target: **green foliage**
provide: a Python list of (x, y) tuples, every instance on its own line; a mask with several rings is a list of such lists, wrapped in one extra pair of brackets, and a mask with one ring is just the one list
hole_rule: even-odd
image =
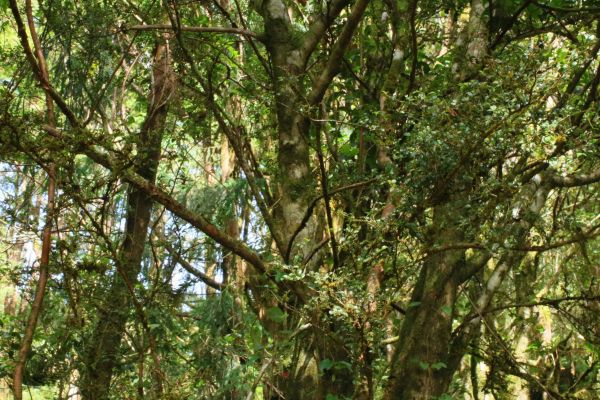
[[(25, 383), (37, 390), (39, 398), (66, 398), (66, 387), (85, 384), (82, 377), (97, 359), (89, 355), (99, 331), (117, 332), (121, 342), (109, 351), (115, 359), (109, 396), (115, 398), (206, 399), (273, 398), (284, 392), (285, 398), (383, 398), (387, 390), (398, 396), (414, 382), (430, 382), (423, 391), (441, 400), (488, 394), (497, 399), (518, 397), (517, 386), (545, 387), (556, 398), (593, 399), (599, 390), (598, 267), (600, 263), (598, 179), (568, 187), (555, 183), (564, 177), (588, 177), (598, 173), (598, 27), (596, 2), (563, 0), (527, 3), (514, 0), (485, 2), (486, 52), (480, 60), (464, 60), (473, 16), (472, 1), (371, 1), (342, 56), (329, 62), (358, 1), (353, 2), (335, 18), (323, 18), (334, 2), (254, 2), (57, 1), (34, 3), (33, 12), (53, 88), (81, 124), (76, 129), (55, 100), (56, 130), (48, 129), (44, 88), (27, 65), (7, 0), (0, 3), (0, 300), (16, 292), (16, 306), (0, 314), (0, 377), (11, 376), (38, 277), (40, 232), (45, 216), (48, 165), (57, 166), (58, 208), (53, 224), (49, 284), (26, 370)], [(167, 115), (158, 128), (162, 135), (156, 183), (132, 204), (134, 186), (127, 174), (144, 170), (147, 128), (161, 106)], [(152, 201), (146, 242), (140, 244), (137, 265), (128, 265), (126, 228), (144, 220), (138, 211)], [(167, 68), (173, 68), (176, 91), (158, 106), (154, 91)], [(313, 22), (329, 25), (306, 59), (300, 58)], [(319, 103), (309, 103), (316, 83), (333, 75)], [(155, 58), (159, 43), (166, 43), (166, 64)], [(494, 288), (495, 274), (505, 264), (508, 268)], [(270, 25), (266, 12), (284, 11)], [(110, 317), (123, 314), (125, 322), (116, 327)], [(475, 369), (467, 368), (462, 356), (470, 354)], [(139, 26), (175, 24), (182, 29)], [(197, 28), (227, 28), (200, 32)]]

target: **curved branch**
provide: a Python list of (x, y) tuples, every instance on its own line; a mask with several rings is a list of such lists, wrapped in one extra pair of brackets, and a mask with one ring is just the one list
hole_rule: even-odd
[[(568, 245), (595, 238), (600, 236), (600, 225), (596, 225), (588, 230), (586, 233), (579, 234), (569, 238), (551, 243), (540, 245), (507, 247), (501, 246), (502, 249), (518, 252), (542, 252), (556, 249)], [(443, 246), (435, 247), (426, 252), (430, 255), (453, 250), (466, 250), (470, 249), (481, 250), (489, 250), (491, 246), (487, 246), (480, 243), (470, 243), (454, 243)]]
[(600, 296), (566, 296), (568, 297), (556, 298), (553, 299), (543, 298), (537, 301), (531, 302), (512, 304), (505, 305), (492, 308), (483, 311), (479, 314), (474, 313), (467, 315), (459, 327), (457, 327), (455, 331), (459, 331), (463, 326), (472, 320), (478, 318), (482, 315), (489, 314), (513, 308), (528, 308), (542, 306), (547, 306), (555, 308), (558, 308), (561, 303), (566, 302), (580, 301), (589, 302), (600, 302)]
[(490, 45), (490, 49), (494, 49), (502, 40), (505, 36), (510, 30), (517, 21), (522, 12), (531, 4), (533, 0), (525, 0), (519, 8), (513, 15), (508, 23), (497, 36), (494, 40), (494, 42)]
[(164, 247), (177, 263), (181, 265), (185, 270), (194, 276), (198, 278), (208, 286), (220, 291), (222, 291), (226, 286), (225, 284), (216, 281), (201, 271), (194, 267), (191, 263), (186, 260), (171, 246), (167, 243), (163, 242)]
[(561, 109), (566, 105), (569, 98), (576, 88), (581, 79), (591, 64), (596, 58), (597, 55), (600, 50), (600, 40), (597, 40), (590, 52), (590, 54), (587, 58), (582, 67), (577, 70), (571, 79), (565, 91), (560, 98), (558, 103), (555, 108), (556, 110)]
[[(193, 212), (176, 200), (169, 194), (135, 172), (128, 168), (123, 169), (117, 160), (107, 154), (93, 148), (92, 144), (84, 143), (78, 143), (79, 147), (76, 151), (86, 155), (94, 161), (113, 172), (118, 174), (124, 181), (143, 191), (153, 200), (161, 204), (173, 214), (186, 221), (223, 246), (229, 249), (255, 267), (260, 273), (267, 273), (267, 266), (260, 256), (253, 250), (249, 248), (246, 244), (232, 237), (219, 229), (202, 215)], [(42, 127), (54, 137), (68, 143), (68, 139), (58, 130), (49, 126)], [(87, 136), (86, 132), (78, 132), (78, 136)]]
[(57, 105), (66, 117), (71, 125), (75, 127), (80, 125), (78, 120), (65, 101), (55, 89), (50, 84), (47, 76), (45, 76), (44, 71), (40, 68), (29, 44), (29, 39), (22, 19), (18, 7), (16, 0), (10, 0), (10, 7), (17, 26), (17, 32), (22, 47), (26, 57), (35, 76), (44, 91)]

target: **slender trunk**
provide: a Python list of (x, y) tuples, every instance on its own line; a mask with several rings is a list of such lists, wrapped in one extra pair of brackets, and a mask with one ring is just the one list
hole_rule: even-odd
[[(6, 255), (8, 262), (16, 267), (20, 266), (22, 262), (22, 256), (25, 240), (22, 236), (20, 230), (20, 224), (16, 221), (15, 224), (8, 227), (7, 236), (12, 244), (8, 250)], [(22, 174), (21, 168), (17, 168), (14, 188), (16, 196), (25, 199), (17, 208), (22, 210), (22, 215), (31, 215), (32, 209), (31, 199), (34, 179), (28, 184), (25, 174)], [(2, 281), (1, 284), (8, 289), (3, 300), (3, 313), (7, 315), (15, 315), (17, 310), (18, 298), (15, 286), (11, 281)]]
[[(99, 319), (87, 346), (85, 357), (85, 365), (81, 381), (81, 391), (83, 399), (108, 399), (111, 380), (119, 355), (119, 349), (132, 304), (131, 294), (129, 288), (134, 288), (140, 269), (147, 237), (147, 231), (151, 216), (152, 200), (146, 193), (131, 186), (128, 191), (125, 236), (117, 262), (122, 271), (114, 274), (111, 286), (102, 303)], [(153, 84), (146, 119), (141, 129), (138, 141), (139, 150), (135, 162), (137, 173), (151, 182), (155, 180), (160, 157), (162, 134), (164, 129), (170, 98), (174, 89), (174, 75), (171, 65), (170, 51), (166, 39), (161, 39), (155, 48), (153, 63)]]
[[(51, 231), (55, 205), (55, 189), (56, 169), (52, 163), (48, 168), (48, 179), (47, 204), (44, 227), (42, 237), (42, 248), (39, 266), (39, 275), (34, 298), (21, 344), (17, 357), (13, 378), (13, 391), (16, 400), (22, 400), (22, 391), (23, 377), (28, 355), (31, 349), (37, 323), (42, 310), (44, 297), (49, 274), (48, 267), (50, 256), (52, 237)], [(32, 9), (31, 0), (26, 0), (26, 13), (28, 25), (40, 72), (44, 79), (48, 81), (48, 75), (45, 58), (42, 52), (41, 44), (35, 28)], [(46, 95), (46, 118), (49, 126), (55, 127), (56, 121), (53, 102), (49, 95)]]
[(46, 220), (43, 235), (42, 250), (39, 267), (39, 275), (34, 298), (21, 344), (16, 361), (13, 377), (13, 391), (16, 400), (22, 400), (22, 393), (23, 375), (28, 355), (30, 351), (37, 323), (42, 310), (44, 296), (48, 278), (48, 266), (50, 255), (52, 236), (51, 237), (52, 219), (54, 213), (55, 191), (55, 186), (54, 167), (49, 170), (48, 200), (46, 212)]
[[(514, 274), (515, 284), (515, 304), (521, 304), (535, 300), (535, 287), (533, 284), (536, 280), (536, 264), (535, 255), (530, 254), (522, 261), (520, 270)], [(526, 365), (526, 360), (531, 359), (526, 353), (531, 342), (537, 340), (541, 340), (540, 332), (523, 322), (521, 326), (517, 325), (515, 334), (516, 344), (515, 354), (517, 360), (524, 360)], [(538, 385), (523, 380), (519, 380), (515, 383), (514, 398), (521, 400), (529, 400), (531, 396), (530, 393), (538, 391), (539, 387)], [(520, 321), (526, 321), (530, 320), (533, 312), (537, 312), (535, 308), (518, 308), (516, 312)]]

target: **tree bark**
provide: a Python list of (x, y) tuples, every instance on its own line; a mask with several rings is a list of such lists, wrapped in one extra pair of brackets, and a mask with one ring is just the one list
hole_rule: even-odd
[[(458, 286), (461, 282), (458, 274), (460, 265), (464, 262), (464, 252), (454, 250), (430, 255), (426, 258), (400, 330), (400, 340), (392, 359), (390, 376), (384, 399), (427, 399), (445, 392), (452, 374), (447, 368), (452, 332), (452, 319)], [(436, 208), (434, 212), (432, 240), (439, 243), (450, 243), (462, 241), (463, 237), (456, 220), (457, 210), (451, 202)]]
[[(291, 21), (285, 3), (281, 0), (262, 0), (258, 10), (263, 17), (265, 32), (265, 43), (272, 62), (278, 147), (278, 170), (274, 189), (277, 199), (273, 212), (276, 234), (281, 239), (284, 247), (279, 249), (286, 263), (306, 259), (323, 239), (325, 229), (322, 213), (315, 213), (306, 221), (305, 215), (316, 195), (314, 184), (316, 178), (312, 170), (310, 152), (310, 123), (311, 108), (319, 105), (338, 70), (343, 55), (351, 40), (370, 0), (357, 0), (329, 55), (309, 91), (304, 88), (307, 73), (306, 66), (311, 53), (321, 40), (327, 28), (348, 2), (344, 1), (333, 1), (328, 8), (327, 15), (318, 18), (300, 41)], [(276, 380), (286, 399), (321, 399), (329, 394), (344, 397), (353, 395), (353, 372), (342, 368), (319, 371), (320, 360), (345, 361), (348, 357), (348, 352), (344, 345), (331, 338), (335, 335), (335, 326), (320, 326), (306, 331), (295, 340), (293, 360), (285, 376), (279, 376)], [(291, 317), (285, 324), (272, 324), (267, 321), (271, 334), (278, 335), (280, 330), (296, 324), (295, 317)], [(313, 257), (309, 269), (317, 269), (319, 257)], [(318, 322), (320, 310), (316, 310), (313, 319)], [(265, 307), (272, 306), (268, 298)], [(302, 302), (302, 298), (290, 301)]]
[[(42, 248), (39, 266), (39, 273), (34, 298), (21, 344), (17, 357), (13, 377), (13, 392), (16, 400), (22, 400), (22, 392), (23, 376), (27, 360), (32, 344), (38, 320), (42, 310), (46, 287), (49, 275), (49, 264), (52, 240), (52, 224), (55, 210), (55, 197), (56, 169), (54, 164), (50, 164), (47, 171), (48, 175), (47, 204), (44, 229), (42, 235)], [(42, 51), (41, 43), (37, 34), (34, 22), (31, 0), (26, 0), (26, 15), (31, 38), (34, 45), (36, 60), (41, 75), (45, 80), (49, 79), (45, 58)], [(53, 101), (46, 93), (46, 117), (48, 125), (52, 127), (56, 127), (56, 120)], [(18, 17), (18, 10), (15, 4), (11, 3), (15, 17)]]
[[(147, 237), (152, 208), (152, 200), (146, 192), (132, 185), (128, 190), (125, 236), (116, 265), (121, 269), (114, 274), (110, 288), (103, 301), (99, 318), (87, 345), (84, 361), (85, 365), (80, 383), (82, 396), (87, 400), (103, 400), (109, 397), (111, 379), (119, 356), (119, 348), (132, 303), (128, 287), (134, 287), (140, 270)], [(161, 150), (161, 142), (169, 105), (174, 89), (175, 81), (168, 40), (162, 37), (155, 47), (153, 61), (153, 81), (146, 118), (141, 129), (138, 140), (138, 154), (135, 160), (136, 172), (151, 183), (155, 181)]]

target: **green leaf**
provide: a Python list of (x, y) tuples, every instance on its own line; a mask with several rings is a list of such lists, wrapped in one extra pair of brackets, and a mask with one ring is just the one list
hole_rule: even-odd
[(319, 362), (319, 368), (321, 371), (325, 371), (330, 369), (333, 367), (334, 363), (332, 360), (328, 359), (324, 359)]
[(437, 362), (433, 364), (432, 363), (431, 368), (434, 370), (439, 370), (447, 367), (447, 365), (445, 363), (441, 362)]
[(228, 343), (232, 343), (236, 340), (235, 339), (234, 335), (228, 334), (223, 337), (223, 339)]
[(335, 363), (335, 368), (339, 370), (344, 370), (342, 369), (350, 370), (352, 369), (352, 365), (348, 362), (344, 361), (340, 361)]
[(267, 308), (266, 314), (267, 318), (275, 322), (276, 322), (280, 323), (285, 321), (287, 315), (280, 308), (276, 307), (272, 307), (268, 309)]

